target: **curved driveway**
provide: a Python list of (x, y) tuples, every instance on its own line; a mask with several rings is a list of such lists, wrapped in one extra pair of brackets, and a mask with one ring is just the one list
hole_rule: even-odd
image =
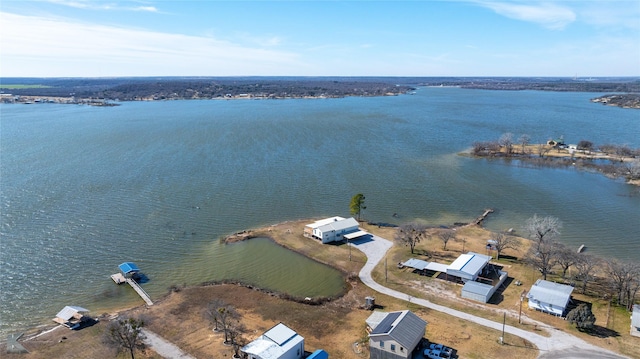
[[(625, 358), (615, 353), (586, 342), (579, 338), (556, 329), (550, 328), (546, 324), (539, 322), (532, 322), (537, 324), (542, 328), (548, 328), (550, 336), (546, 337), (511, 326), (505, 326), (505, 332), (525, 339), (533, 343), (540, 351), (539, 358), (549, 359), (553, 358), (574, 359), (605, 358), (610, 359)], [(359, 277), (363, 283), (378, 292), (403, 300), (408, 300), (408, 295), (404, 293), (382, 286), (372, 279), (371, 274), (376, 265), (383, 259), (387, 251), (392, 247), (393, 243), (381, 237), (372, 235), (350, 242), (367, 256), (367, 261), (359, 273)], [(434, 303), (424, 299), (412, 297), (410, 302), (497, 330), (502, 331), (503, 324)]]

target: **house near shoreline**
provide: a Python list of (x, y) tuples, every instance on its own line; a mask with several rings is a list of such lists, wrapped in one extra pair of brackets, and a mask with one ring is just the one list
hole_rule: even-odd
[(304, 338), (298, 334), (293, 330), (282, 323), (279, 323), (267, 331), (258, 338), (241, 348), (241, 351), (246, 354), (248, 359), (302, 359), (305, 353), (304, 348)]
[(347, 218), (336, 216), (316, 221), (316, 222), (306, 225), (304, 229), (304, 236), (310, 238), (318, 239), (324, 244), (347, 239), (352, 239), (366, 234), (368, 232), (360, 231), (358, 222), (353, 217)]
[(528, 292), (527, 296), (529, 308), (537, 310), (554, 315), (564, 317), (566, 313), (568, 305), (571, 299), (571, 294), (574, 289), (572, 286), (563, 284), (556, 283), (540, 279), (538, 279)]
[(632, 336), (640, 337), (640, 305), (636, 303), (633, 307), (632, 311), (631, 320), (631, 332), (630, 332)]
[(407, 359), (412, 358), (415, 351), (420, 349), (420, 344), (425, 335), (427, 322), (408, 310), (392, 312), (375, 312), (366, 320), (369, 337), (370, 359)]

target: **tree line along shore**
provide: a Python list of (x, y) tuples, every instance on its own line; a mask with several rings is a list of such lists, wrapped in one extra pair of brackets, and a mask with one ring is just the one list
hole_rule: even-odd
[(529, 135), (523, 134), (518, 137), (511, 133), (505, 133), (499, 139), (487, 141), (478, 141), (473, 143), (470, 152), (475, 157), (500, 158), (518, 160), (533, 166), (558, 167), (570, 167), (598, 172), (612, 178), (624, 178), (627, 183), (640, 186), (640, 148), (632, 148), (625, 144), (602, 144), (598, 145), (588, 140), (581, 140), (574, 144), (566, 144), (564, 138), (550, 139), (544, 143), (532, 144)]
[[(531, 344), (514, 337), (506, 337), (506, 345), (499, 345), (497, 332), (441, 313), (423, 309), (411, 303), (411, 298), (424, 298), (439, 304), (493, 320), (502, 320), (502, 311), (508, 312), (507, 324), (538, 334), (541, 329), (524, 321), (520, 324), (517, 316), (521, 293), (539, 278), (577, 285), (574, 300), (591, 304), (591, 309), (596, 319), (591, 330), (582, 331), (566, 321), (540, 312), (525, 310), (524, 316), (575, 335), (589, 342), (633, 357), (640, 356), (640, 344), (629, 336), (629, 304), (636, 302), (640, 276), (639, 264), (603, 258), (561, 245), (558, 240), (562, 225), (555, 217), (533, 217), (513, 231), (492, 232), (474, 224), (462, 226), (416, 226), (421, 237), (410, 246), (399, 230), (416, 223), (404, 223), (394, 227), (361, 222), (362, 228), (381, 237), (395, 240), (396, 244), (373, 272), (374, 280), (389, 287), (407, 293), (408, 301), (393, 299), (373, 291), (362, 284), (356, 275), (367, 259), (356, 249), (352, 254), (347, 244), (325, 245), (303, 236), (303, 228), (310, 220), (290, 221), (267, 227), (239, 232), (242, 238), (267, 237), (289, 249), (336, 268), (345, 273), (346, 293), (340, 297), (318, 302), (292, 301), (285, 294), (265, 291), (254, 286), (211, 283), (190, 287), (175, 285), (151, 307), (140, 306), (124, 310), (114, 315), (103, 315), (95, 326), (79, 331), (55, 331), (23, 344), (31, 351), (29, 358), (65, 357), (72, 353), (84, 353), (97, 359), (114, 357), (114, 349), (104, 343), (103, 338), (113, 318), (140, 318), (148, 329), (174, 343), (196, 357), (216, 357), (231, 356), (234, 352), (234, 346), (224, 344), (226, 340), (223, 331), (212, 332), (216, 319), (211, 315), (212, 309), (226, 308), (244, 331), (234, 340), (241, 344), (282, 321), (305, 337), (308, 347), (328, 349), (333, 358), (353, 358), (368, 357), (364, 320), (372, 313), (364, 308), (365, 297), (372, 296), (384, 311), (410, 309), (428, 321), (426, 338), (455, 348), (460, 356), (481, 358), (508, 357), (536, 358), (539, 353)], [(505, 268), (513, 280), (488, 304), (482, 305), (459, 298), (460, 287), (456, 284), (427, 277), (383, 263), (394, 263), (411, 258), (422, 258), (438, 262), (452, 262), (459, 254), (471, 251), (484, 254), (489, 239), (498, 244), (501, 253), (491, 252), (493, 263)], [(155, 358), (155, 354), (147, 348), (136, 352), (136, 357)], [(353, 352), (357, 342), (360, 354)]]
[(562, 78), (493, 78), (389, 77), (211, 77), (186, 78), (178, 77), (159, 78), (78, 78), (74, 79), (10, 78), (0, 79), (0, 101), (4, 103), (23, 103), (46, 102), (87, 104), (97, 106), (107, 106), (120, 101), (142, 101), (204, 99), (278, 99), (301, 98), (339, 98), (351, 96), (391, 96), (413, 93), (417, 87), (430, 86), (452, 86), (471, 89), (516, 91), (523, 90), (551, 91), (610, 92), (618, 94), (595, 97), (592, 101), (614, 106), (640, 109), (640, 80), (625, 78), (607, 78), (585, 81)]

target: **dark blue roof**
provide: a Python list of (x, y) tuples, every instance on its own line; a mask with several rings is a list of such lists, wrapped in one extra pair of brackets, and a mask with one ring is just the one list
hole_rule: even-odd
[(140, 270), (135, 263), (129, 262), (125, 262), (121, 264), (120, 263), (119, 268), (123, 274), (134, 273), (139, 272)]
[(395, 321), (402, 313), (400, 312), (392, 312), (387, 315), (375, 328), (371, 333), (372, 334), (377, 334), (388, 333), (392, 328), (392, 326)]

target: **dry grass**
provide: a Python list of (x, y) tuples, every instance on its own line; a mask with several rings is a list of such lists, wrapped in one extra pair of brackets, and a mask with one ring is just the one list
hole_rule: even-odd
[[(150, 308), (138, 307), (122, 313), (132, 315), (144, 315), (149, 321), (148, 328), (164, 337), (198, 358), (223, 358), (232, 356), (232, 348), (222, 344), (222, 334), (214, 332), (204, 313), (210, 300), (219, 298), (235, 306), (242, 315), (242, 321), (249, 330), (245, 335), (245, 340), (252, 340), (277, 323), (282, 321), (305, 337), (305, 347), (308, 352), (322, 347), (329, 352), (332, 358), (368, 358), (367, 345), (358, 345), (354, 351), (354, 343), (365, 341), (364, 322), (370, 312), (361, 308), (366, 296), (374, 296), (384, 310), (410, 309), (427, 321), (427, 339), (454, 347), (462, 358), (487, 358), (504, 357), (535, 358), (539, 353), (531, 344), (517, 337), (508, 336), (504, 339), (508, 345), (498, 345), (499, 332), (403, 301), (381, 295), (360, 283), (355, 275), (367, 259), (358, 250), (352, 250), (350, 262), (348, 245), (324, 245), (300, 235), (307, 220), (285, 223), (253, 231), (251, 235), (272, 237), (279, 244), (339, 269), (349, 278), (349, 291), (343, 297), (328, 303), (313, 306), (284, 300), (276, 295), (236, 285), (220, 285), (186, 288), (170, 293)], [(516, 259), (521, 251), (505, 251), (505, 258), (498, 261), (512, 277), (524, 282), (522, 286), (509, 285), (493, 304), (484, 305), (459, 298), (460, 286), (397, 269), (394, 263), (412, 257), (407, 247), (394, 247), (386, 257), (389, 264), (387, 285), (430, 300), (495, 320), (502, 317), (497, 310), (509, 310), (517, 314), (522, 288), (528, 288), (537, 278), (533, 271), (521, 265)], [(60, 329), (24, 344), (32, 352), (23, 356), (28, 359), (60, 357), (79, 358), (113, 358), (114, 354), (101, 344), (100, 339), (106, 320), (94, 326), (77, 332)], [(612, 307), (606, 324), (607, 306), (592, 298), (583, 298), (594, 303), (594, 309), (600, 325), (619, 335), (601, 338), (578, 332), (561, 319), (524, 309), (524, 315), (573, 333), (600, 346), (632, 356), (640, 357), (640, 344), (629, 336), (629, 314)], [(463, 242), (449, 242), (447, 251), (442, 251), (442, 244), (437, 238), (419, 243), (416, 253), (429, 253), (430, 257), (418, 254), (412, 256), (445, 263), (451, 262), (462, 252)], [(473, 226), (457, 229), (458, 237), (465, 237), (464, 252), (471, 251), (482, 253), (490, 233), (478, 227)], [(367, 230), (390, 240), (396, 229), (362, 225)], [(373, 275), (379, 282), (384, 283), (384, 265), (380, 264)], [(148, 350), (136, 357), (145, 358), (158, 358), (156, 354)], [(517, 317), (511, 315), (507, 324), (518, 326)], [(530, 326), (520, 325), (523, 329), (536, 330)]]

